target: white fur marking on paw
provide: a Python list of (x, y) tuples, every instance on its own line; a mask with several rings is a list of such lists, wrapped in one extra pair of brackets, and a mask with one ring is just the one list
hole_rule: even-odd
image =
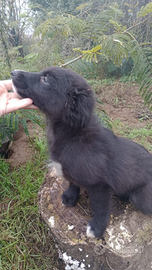
[(91, 230), (91, 226), (89, 224), (87, 227), (86, 233), (87, 237), (94, 238), (95, 238), (94, 232)]
[(62, 165), (60, 163), (52, 161), (51, 163), (51, 167), (53, 167), (57, 170), (56, 171), (57, 176), (62, 177), (63, 177)]

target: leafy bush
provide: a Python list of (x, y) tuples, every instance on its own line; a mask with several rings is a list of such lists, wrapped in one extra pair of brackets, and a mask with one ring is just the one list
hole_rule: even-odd
[(144, 104), (147, 105), (152, 111), (152, 75), (151, 77), (152, 71), (152, 52), (151, 47), (144, 45), (144, 47), (140, 46), (137, 43), (137, 46), (133, 48), (132, 53), (134, 57), (134, 74), (136, 75), (137, 81), (140, 86), (140, 95), (141, 93), (143, 100), (144, 98)]
[(18, 129), (19, 123), (23, 125), (25, 133), (29, 136), (27, 124), (27, 120), (31, 120), (32, 122), (37, 124), (40, 126), (42, 126), (41, 122), (41, 116), (34, 111), (30, 110), (23, 110), (22, 108), (22, 110), (10, 113), (10, 114), (5, 115), (0, 118), (0, 146), (7, 137), (9, 140), (13, 140), (13, 136), (14, 134)]
[(7, 64), (3, 62), (1, 58), (0, 61), (1, 59), (0, 64), (0, 80), (2, 80), (10, 78), (10, 68), (6, 65)]

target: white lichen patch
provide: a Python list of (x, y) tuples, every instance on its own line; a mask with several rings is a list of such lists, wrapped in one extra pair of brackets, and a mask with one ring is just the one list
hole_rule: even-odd
[(120, 225), (120, 229), (122, 230), (126, 230), (124, 226), (121, 224)]
[(55, 220), (54, 216), (51, 216), (48, 221), (49, 221), (51, 228), (54, 228), (55, 224)]
[(70, 230), (70, 231), (74, 229), (74, 225), (70, 225), (72, 226), (68, 225), (68, 230)]
[(60, 258), (63, 259), (64, 263), (65, 261), (66, 267), (65, 265), (65, 270), (85, 270), (86, 268), (85, 269), (85, 264), (77, 260), (75, 260), (70, 256), (67, 255), (66, 252), (62, 254), (59, 254)]
[(85, 269), (85, 264), (83, 263), (81, 263), (80, 267), (81, 269)]
[(129, 248), (129, 243), (131, 243), (131, 240), (132, 236), (127, 228), (125, 227), (123, 222), (121, 222), (120, 225), (119, 229), (119, 233), (116, 233), (114, 229), (113, 228), (107, 229), (108, 235), (109, 233), (109, 238), (108, 242), (110, 247), (111, 248), (116, 251), (122, 254), (122, 253), (126, 254), (126, 252), (129, 256), (129, 252), (130, 246)]

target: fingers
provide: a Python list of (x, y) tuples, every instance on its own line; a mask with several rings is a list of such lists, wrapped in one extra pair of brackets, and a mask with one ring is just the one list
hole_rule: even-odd
[(12, 80), (7, 80), (3, 81), (0, 81), (0, 96), (4, 93), (5, 93), (10, 90), (12, 90)]
[(33, 102), (32, 100), (28, 98), (22, 99), (17, 99), (13, 98), (15, 99), (10, 99), (8, 102), (7, 107), (7, 111), (9, 111), (10, 113), (10, 109), (12, 113), (12, 111), (20, 109), (25, 108), (33, 103)]
[[(20, 100), (28, 100), (26, 99), (22, 99), (18, 96), (20, 95), (15, 94), (17, 93), (11, 92), (9, 94), (9, 100), (13, 99)], [(39, 109), (39, 108), (32, 104), (34, 102), (32, 101), (31, 105), (30, 103), (26, 108), (23, 109)], [(28, 99), (32, 100), (29, 98), (28, 98)]]
[(2, 110), (1, 115), (2, 117), (2, 115), (10, 113), (19, 109), (26, 108), (34, 102), (30, 99), (29, 98), (25, 99), (20, 99), (22, 100), (16, 99), (15, 98), (13, 99), (8, 100), (8, 102), (5, 106), (5, 109)]
[(19, 100), (22, 98), (14, 92), (8, 92), (8, 99), (14, 99), (15, 98)]
[(33, 105), (30, 105), (23, 109), (33, 109), (37, 110), (40, 109), (36, 106), (32, 104)]
[(4, 85), (7, 90), (8, 91), (12, 90), (12, 80), (10, 79), (11, 80), (7, 80), (1, 81)]
[(10, 80), (6, 80), (8, 81), (1, 81), (0, 84), (0, 117), (6, 114), (10, 113), (19, 109), (37, 109), (39, 108), (32, 104), (33, 102), (33, 100), (29, 98), (25, 98), (23, 99), (19, 97), (16, 93), (12, 92), (7, 92), (12, 89), (12, 81)]

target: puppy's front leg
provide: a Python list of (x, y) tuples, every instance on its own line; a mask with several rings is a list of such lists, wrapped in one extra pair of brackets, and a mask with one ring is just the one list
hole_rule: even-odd
[(86, 232), (88, 237), (92, 237), (101, 238), (105, 229), (106, 229), (109, 218), (111, 207), (111, 200), (112, 202), (111, 195), (111, 191), (109, 187), (105, 185), (98, 185), (94, 186), (90, 186), (87, 190), (90, 200), (92, 209), (94, 216), (93, 218), (89, 223), (87, 227), (87, 232)]
[(81, 189), (77, 186), (71, 183), (70, 183), (68, 188), (67, 190), (63, 192), (62, 197), (62, 203), (67, 206), (75, 206), (80, 190)]

